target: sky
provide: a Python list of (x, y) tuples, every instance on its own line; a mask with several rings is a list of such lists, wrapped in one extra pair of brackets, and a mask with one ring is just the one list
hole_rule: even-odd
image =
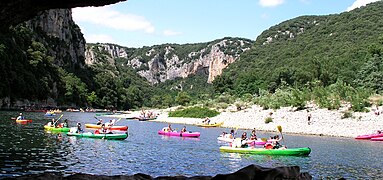
[(256, 40), (257, 36), (267, 29), (284, 21), (304, 15), (322, 15), (337, 14), (357, 8), (379, 0), (129, 0), (115, 4), (101, 7), (94, 7), (76, 8), (72, 9), (73, 20), (79, 25), (87, 43), (111, 43), (129, 47), (139, 47), (157, 45), (168, 43), (172, 43), (181, 44), (207, 42), (226, 37), (238, 37)]

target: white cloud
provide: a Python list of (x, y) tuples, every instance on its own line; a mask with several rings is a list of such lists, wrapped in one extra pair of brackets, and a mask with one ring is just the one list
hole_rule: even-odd
[(284, 0), (259, 0), (259, 4), (264, 7), (274, 7), (280, 5), (284, 3)]
[(103, 34), (91, 34), (89, 35), (84, 35), (87, 42), (88, 43), (117, 43), (111, 36)]
[(168, 36), (175, 36), (183, 34), (180, 32), (178, 32), (170, 30), (164, 30), (163, 33), (163, 35)]
[(351, 6), (347, 8), (347, 11), (351, 11), (352, 10), (366, 5), (373, 2), (379, 1), (381, 0), (356, 0)]
[(143, 31), (147, 33), (153, 33), (155, 29), (151, 23), (143, 17), (133, 14), (124, 14), (114, 10), (109, 7), (105, 6), (106, 7), (94, 7), (76, 8), (72, 9), (72, 14), (75, 21), (80, 22), (86, 22), (98, 25), (115, 29), (119, 30), (136, 31)]

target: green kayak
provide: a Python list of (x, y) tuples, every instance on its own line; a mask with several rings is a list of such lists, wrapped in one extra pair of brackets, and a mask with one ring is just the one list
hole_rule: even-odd
[(63, 128), (65, 127), (61, 128), (58, 128), (45, 125), (44, 128), (45, 130), (55, 132), (69, 132), (70, 130), (70, 128)]
[(74, 133), (70, 132), (66, 134), (69, 136), (72, 136), (88, 138), (104, 139), (115, 140), (123, 140), (127, 138), (128, 136), (128, 134), (94, 134), (90, 132), (84, 133)]
[(306, 156), (310, 154), (311, 150), (309, 147), (299, 148), (276, 149), (254, 148), (250, 147), (246, 148), (238, 148), (227, 146), (221, 146), (220, 149), (220, 151), (224, 152), (243, 153), (249, 154), (268, 155), (275, 155), (294, 156)]

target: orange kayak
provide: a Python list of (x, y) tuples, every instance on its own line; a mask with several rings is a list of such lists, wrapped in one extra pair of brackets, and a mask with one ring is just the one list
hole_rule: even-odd
[(26, 119), (22, 120), (16, 120), (17, 123), (30, 123), (33, 121), (30, 119), (28, 120)]

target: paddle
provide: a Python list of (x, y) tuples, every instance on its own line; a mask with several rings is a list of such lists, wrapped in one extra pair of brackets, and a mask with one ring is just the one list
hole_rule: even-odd
[(59, 118), (58, 118), (54, 124), (56, 124), (63, 116), (63, 114), (61, 114)]
[(277, 128), (280, 133), (282, 137), (282, 140), (284, 140), (282, 132), (282, 128), (279, 124), (277, 127)]

